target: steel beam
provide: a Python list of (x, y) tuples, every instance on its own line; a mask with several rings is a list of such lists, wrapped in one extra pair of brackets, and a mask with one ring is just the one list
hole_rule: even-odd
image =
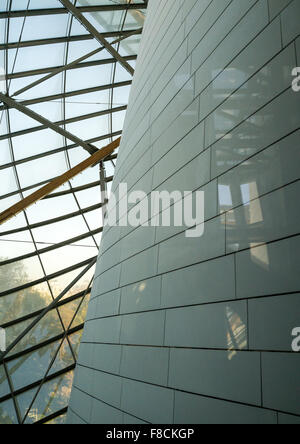
[[(5, 12), (0, 12), (0, 19), (12, 18), (27, 17), (39, 16), (52, 15), (56, 15), (67, 14), (68, 10), (64, 8), (47, 8), (43, 9), (34, 9), (24, 10)], [(135, 3), (115, 4), (107, 5), (83, 6), (77, 8), (81, 13), (104, 12), (126, 10), (135, 10), (146, 9), (146, 4), (141, 2), (142, 3)]]
[(65, 130), (54, 123), (45, 118), (26, 107), (17, 102), (13, 99), (2, 93), (0, 93), (0, 100), (7, 105), (12, 108), (14, 108), (31, 118), (39, 122), (47, 128), (49, 128), (66, 138), (77, 144), (87, 151), (91, 154), (93, 154), (99, 150), (90, 144), (85, 143), (85, 142), (76, 136)]
[[(71, 66), (69, 65), (65, 65), (53, 67), (43, 68), (7, 74), (6, 76), (8, 80), (15, 79), (24, 78), (39, 75), (51, 73), (57, 70), (62, 70), (59, 72), (66, 71), (76, 69), (91, 67), (96, 66), (100, 66), (109, 64), (116, 63), (116, 59), (112, 58), (107, 58), (109, 59), (104, 59), (87, 62), (81, 63), (76, 64)], [(125, 61), (133, 61), (137, 59), (137, 55), (124, 56)]]
[[(64, 65), (63, 66), (56, 69), (49, 74), (42, 78), (38, 80), (37, 80), (23, 88), (15, 92), (12, 97), (14, 97), (40, 84), (58, 74), (65, 71), (70, 68), (75, 67), (81, 62), (100, 52), (104, 49), (104, 46), (100, 47), (87, 54), (79, 58), (74, 60), (68, 64)], [(119, 38), (112, 43), (116, 43), (120, 42), (133, 35), (139, 34), (143, 31), (142, 30), (141, 28), (137, 30), (129, 33), (124, 36)]]
[[(97, 117), (99, 117), (127, 110), (127, 106), (122, 106), (111, 109), (105, 110), (74, 117), (56, 122), (44, 123), (43, 125), (29, 128), (6, 134), (0, 136), (0, 140), (3, 140), (28, 134), (40, 131), (45, 129), (50, 128), (59, 133), (63, 135), (63, 134), (57, 130), (61, 130), (61, 125), (65, 125), (70, 124)], [(85, 148), (91, 155), (93, 153), (99, 150), (95, 147), (92, 147), (93, 151), (89, 151)], [(67, 136), (66, 137), (73, 141), (75, 141)], [(17, 105), (22, 105), (19, 101)], [(52, 128), (50, 124), (55, 126)], [(87, 146), (91, 149), (91, 145)], [(31, 117), (36, 120), (38, 120), (34, 117)], [(38, 116), (43, 119), (39, 114)], [(68, 133), (65, 129), (64, 132)], [(86, 143), (82, 141), (84, 144)], [(53, 128), (56, 127), (56, 129)]]
[(65, 8), (69, 10), (69, 11), (86, 29), (101, 45), (105, 47), (108, 52), (115, 58), (116, 58), (119, 63), (132, 75), (134, 74), (134, 70), (118, 52), (113, 47), (106, 39), (106, 37), (98, 31), (74, 5), (68, 0), (59, 0)]
[[(16, 325), (21, 324), (29, 320), (34, 318), (42, 313), (43, 309), (41, 309), (34, 312), (31, 312), (16, 319), (10, 321), (4, 324), (1, 324), (1, 328), (6, 329)], [(55, 310), (68, 304), (79, 299), (83, 298), (86, 294), (90, 294), (91, 292), (92, 287), (89, 287), (85, 290), (83, 290), (69, 297), (62, 300), (57, 303), (56, 307), (52, 309)]]
[(6, 290), (0, 293), (0, 298), (8, 296), (8, 295), (16, 293), (35, 286), (48, 281), (55, 279), (68, 273), (83, 267), (90, 263), (91, 260), (96, 259), (97, 261), (97, 256), (95, 256), (76, 264), (63, 269), (56, 272), (35, 280), (11, 289)]
[[(62, 152), (66, 152), (70, 150), (74, 149), (79, 146), (75, 144), (70, 144), (72, 145), (65, 146), (41, 153), (14, 161), (6, 164), (0, 165), (0, 170), (7, 169), (5, 168), (10, 168), (16, 165), (19, 165), (56, 154)], [(122, 135), (122, 131), (118, 131), (93, 138), (91, 139), (85, 140), (85, 143), (92, 143), (99, 142), (103, 140), (112, 139), (113, 137), (117, 137)], [(37, 184), (34, 184), (21, 190), (17, 190), (16, 195), (20, 191), (22, 192), (41, 185), (41, 183)], [(0, 200), (14, 195), (14, 192), (4, 195), (0, 195)], [(116, 159), (117, 155), (113, 155), (104, 160), (107, 161)]]
[[(65, 246), (67, 246), (88, 238), (89, 237), (103, 232), (103, 227), (101, 227), (94, 230), (89, 231), (83, 234), (66, 240), (62, 242), (51, 245), (36, 251), (31, 252), (21, 256), (11, 258), (0, 262), (0, 267), (3, 266), (28, 259), (37, 255), (41, 255)], [(102, 206), (103, 208), (103, 203)]]
[(91, 156), (46, 185), (20, 201), (16, 204), (11, 207), (0, 214), (0, 225), (4, 223), (29, 207), (51, 193), (58, 188), (63, 185), (70, 180), (86, 169), (96, 164), (107, 157), (108, 155), (112, 154), (115, 149), (119, 147), (121, 138), (119, 138), (105, 147), (95, 153)]
[(95, 259), (91, 260), (89, 264), (79, 274), (48, 306), (44, 309), (42, 313), (33, 320), (16, 339), (11, 342), (8, 346), (5, 352), (0, 353), (0, 364), (5, 357), (24, 337), (46, 316), (48, 312), (55, 308), (57, 304), (76, 284), (92, 267), (96, 263), (97, 259), (96, 257)]
[(34, 229), (53, 224), (73, 218), (96, 210), (102, 208), (102, 203), (99, 203), (82, 209), (71, 213), (66, 214), (62, 216), (50, 219), (45, 220), (37, 223), (6, 231), (0, 232), (0, 242), (2, 237), (8, 236), (12, 234), (15, 234), (29, 230), (34, 230)]
[[(130, 81), (125, 81), (114, 84), (110, 84), (94, 87), (62, 93), (41, 97), (36, 98), (22, 101), (18, 102), (25, 106), (52, 101), (74, 97), (91, 93), (95, 92), (104, 91), (109, 89), (118, 88), (126, 86), (130, 86), (132, 83), (131, 79)], [(3, 105), (0, 108), (0, 112), (8, 107)]]
[[(42, 46), (42, 45), (57, 44), (61, 43), (82, 41), (93, 40), (93, 35), (89, 34), (85, 34), (83, 35), (69, 36), (50, 38), (34, 40), (23, 41), (19, 42), (13, 42), (0, 44), (0, 50), (15, 49), (27, 47)], [(114, 31), (110, 32), (100, 33), (101, 38), (105, 39), (109, 38), (125, 36), (132, 33), (130, 31)]]

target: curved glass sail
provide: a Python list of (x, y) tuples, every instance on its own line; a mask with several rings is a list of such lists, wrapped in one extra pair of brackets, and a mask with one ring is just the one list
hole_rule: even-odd
[[(136, 58), (145, 17), (147, 2), (140, 0), (42, 0), (2, 0), (0, 4), (0, 91), (22, 107), (16, 108), (7, 104), (3, 95), (0, 107), (0, 213), (90, 156), (89, 152), (68, 138), (69, 132), (95, 149), (100, 149), (121, 135)], [(117, 151), (103, 162), (87, 170), (35, 204), (0, 226), (0, 326), (5, 337), (5, 353), (0, 356), (0, 424), (36, 423), (64, 424), (79, 344), (85, 318), (98, 248), (101, 238), (103, 215), (114, 171)], [(63, 135), (29, 115), (25, 110), (30, 110), (66, 131)]]

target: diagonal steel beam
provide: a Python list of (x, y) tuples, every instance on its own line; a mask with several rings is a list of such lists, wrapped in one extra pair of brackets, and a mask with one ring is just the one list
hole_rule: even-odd
[[(28, 11), (24, 10), (18, 10), (6, 12), (0, 12), (0, 19), (10, 18), (29, 17), (36, 16), (57, 15), (66, 14), (69, 12), (64, 8), (46, 8), (44, 9), (29, 9)], [(78, 10), (83, 13), (100, 12), (112, 11), (127, 10), (137, 10), (146, 9), (146, 4), (142, 2), (141, 3), (121, 4), (98, 5), (92, 6), (79, 6)]]
[[(75, 144), (70, 144), (72, 145), (63, 146), (52, 150), (39, 153), (38, 154), (23, 158), (4, 164), (0, 165), (0, 170), (12, 167), (15, 165), (20, 165), (24, 163), (30, 162), (35, 160), (53, 155), (61, 152), (65, 152), (74, 149), (79, 146)], [(93, 143), (102, 141), (108, 139), (112, 139), (113, 137), (117, 137), (122, 135), (122, 131), (116, 131), (111, 133), (100, 136), (86, 140), (84, 141), (87, 143)], [(116, 159), (116, 155), (111, 155), (105, 160), (108, 161)], [(0, 193), (0, 200), (11, 196), (6, 195), (4, 197)], [(17, 190), (16, 194), (19, 192)]]
[[(93, 35), (89, 34), (84, 34), (82, 35), (77, 35), (60, 37), (37, 39), (38, 40), (19, 41), (4, 43), (0, 43), (0, 50), (14, 49), (39, 46), (54, 44), (59, 44), (67, 42), (72, 42), (93, 40)], [(101, 33), (102, 37), (106, 39), (107, 38), (117, 38), (121, 36), (125, 36), (131, 33), (131, 31), (113, 31), (111, 32), (105, 32)]]
[[(60, 128), (60, 125), (65, 125), (74, 123), (90, 119), (120, 112), (126, 110), (128, 106), (124, 105), (115, 108), (103, 110), (92, 113), (82, 115), (73, 117), (68, 119), (54, 122), (50, 122)], [(22, 130), (1, 135), (0, 140), (4, 140), (6, 139), (24, 135), (40, 131), (47, 128), (49, 126), (45, 124), (43, 125), (29, 128)], [(21, 105), (20, 101), (17, 103)]]
[(23, 199), (0, 214), (0, 225), (7, 221), (51, 193), (82, 172), (88, 168), (95, 165), (100, 161), (105, 159), (108, 155), (112, 154), (115, 149), (119, 147), (121, 138), (119, 138), (105, 147), (95, 153), (94, 154), (66, 172), (49, 183)]
[(37, 121), (61, 135), (72, 141), (80, 146), (91, 154), (97, 153), (98, 149), (90, 144), (85, 143), (85, 142), (76, 136), (65, 130), (56, 124), (52, 122), (17, 102), (13, 99), (2, 93), (0, 93), (0, 101), (1, 101), (10, 107), (16, 109), (31, 118)]
[(125, 60), (101, 34), (84, 16), (69, 0), (59, 0), (65, 8), (69, 10), (69, 11), (86, 29), (101, 45), (105, 47), (108, 52), (114, 57), (115, 57), (120, 64), (132, 75), (134, 74), (134, 70)]
[[(29, 77), (34, 76), (51, 73), (58, 69), (63, 69), (65, 65), (61, 65), (59, 66), (55, 66), (30, 70), (26, 71), (12, 72), (7, 74), (6, 76), (8, 80)], [(93, 66), (101, 66), (116, 63), (116, 58), (108, 58), (106, 59), (94, 60), (82, 63), (79, 63), (73, 66), (68, 67), (64, 70), (71, 70), (85, 68)], [(124, 56), (125, 61), (132, 61), (137, 59), (137, 55)]]
[[(68, 64), (62, 66), (55, 69), (49, 74), (19, 90), (14, 93), (12, 97), (14, 97), (34, 87), (55, 76), (60, 73), (72, 68), (77, 67), (78, 64), (83, 61), (100, 52), (104, 49), (104, 46), (100, 47), (87, 54), (73, 61)], [(113, 44), (118, 43), (124, 40), (133, 35), (142, 34), (142, 28), (140, 28), (121, 37), (114, 41)]]
[(0, 353), (0, 363), (2, 363), (5, 357), (26, 335), (28, 333), (34, 328), (46, 314), (54, 308), (57, 304), (76, 284), (92, 267), (96, 262), (98, 258), (93, 258), (89, 263), (70, 284), (46, 307), (40, 315), (35, 318), (21, 334), (17, 336), (7, 348), (5, 352)]
[[(32, 99), (24, 100), (20, 102), (22, 105), (27, 106), (39, 103), (43, 103), (45, 102), (58, 100), (64, 98), (76, 97), (76, 96), (88, 94), (94, 92), (109, 90), (115, 88), (120, 88), (126, 86), (130, 86), (132, 82), (131, 80), (127, 81), (97, 86), (84, 89), (65, 92), (36, 98)], [(4, 105), (0, 106), (0, 111), (8, 107)]]

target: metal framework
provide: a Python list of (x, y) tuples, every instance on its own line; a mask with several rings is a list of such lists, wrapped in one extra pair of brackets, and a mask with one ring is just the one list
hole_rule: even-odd
[(99, 32), (85, 17), (78, 9), (77, 7), (72, 4), (69, 0), (59, 0), (65, 7), (86, 29), (90, 33), (92, 37), (96, 39), (118, 62), (132, 75), (134, 74), (134, 70), (106, 39), (104, 35)]
[(99, 162), (104, 160), (107, 156), (113, 153), (120, 144), (120, 138), (100, 150), (97, 150), (93, 155), (62, 175), (51, 181), (46, 185), (25, 198), (0, 214), (0, 225), (6, 222), (10, 219), (45, 197), (88, 168), (95, 165)]
[[(115, 4), (107, 5), (83, 6), (77, 8), (79, 12), (84, 13), (100, 12), (115, 11), (142, 10), (146, 8), (146, 2), (134, 3)], [(21, 17), (40, 16), (51, 15), (66, 14), (70, 11), (64, 8), (48, 8), (50, 9), (45, 9), (25, 10), (5, 12), (0, 12), (0, 19)]]
[[(66, 414), (74, 369), (95, 267), (110, 183), (113, 177), (115, 154), (122, 131), (121, 122), (127, 107), (128, 95), (134, 69), (132, 65), (137, 57), (136, 51), (143, 25), (147, 2), (134, 3), (130, 0), (121, 0), (108, 4), (99, 0), (97, 5), (90, 5), (88, 0), (57, 0), (57, 8), (32, 9), (30, 0), (25, 10), (13, 10), (14, 1), (5, 0), (6, 7), (0, 7), (0, 68), (3, 63), (5, 78), (5, 91), (0, 90), (0, 151), (5, 154), (0, 164), (0, 182), (9, 185), (2, 187), (0, 198), (1, 227), (0, 234), (0, 325), (7, 332), (7, 349), (0, 356), (0, 423), (38, 424), (63, 422)], [(55, 36), (48, 32), (34, 37), (34, 23), (39, 23), (39, 29), (48, 29), (47, 20), (52, 17), (66, 17), (65, 34)], [(37, 48), (41, 57), (41, 65), (20, 62), (29, 49)], [(46, 45), (54, 50), (64, 44), (64, 57), (47, 60)], [(44, 118), (45, 106), (59, 108), (59, 119)], [(68, 83), (74, 74), (83, 81), (71, 89)], [(99, 74), (86, 84), (85, 77), (96, 70)], [(50, 132), (54, 135), (53, 144), (44, 137)], [(80, 172), (84, 174), (71, 183), (71, 176)], [(41, 125), (31, 126), (25, 119), (33, 119)], [(81, 43), (86, 43), (87, 53), (82, 56)], [(83, 167), (97, 164), (101, 165), (83, 172)], [(100, 148), (108, 144), (109, 148), (103, 153)], [(96, 131), (93, 123), (97, 118), (99, 122)], [(63, 175), (58, 174), (62, 167), (67, 173)], [(8, 222), (6, 217), (16, 216)], [(83, 33), (77, 32), (81, 25)]]

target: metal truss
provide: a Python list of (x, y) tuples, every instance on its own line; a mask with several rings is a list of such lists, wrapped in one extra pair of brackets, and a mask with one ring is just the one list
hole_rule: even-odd
[[(53, 72), (57, 69), (62, 70), (59, 72), (65, 71), (96, 66), (103, 66), (115, 63), (117, 59), (111, 58), (107, 58), (109, 59), (104, 59), (93, 61), (83, 63), (79, 63), (75, 65), (72, 64), (55, 67), (51, 67), (36, 69), (14, 73), (14, 72), (6, 74), (6, 79), (10, 80), (29, 77)], [(137, 55), (124, 56), (125, 61), (134, 61), (137, 59)]]
[[(21, 212), (25, 210), (30, 206), (42, 199), (67, 182), (90, 167), (96, 165), (100, 160), (102, 162), (108, 155), (112, 154), (115, 149), (119, 147), (120, 143), (120, 138), (103, 148), (97, 151), (92, 155), (90, 157), (55, 179), (51, 181), (46, 185), (23, 199), (0, 214), (0, 224), (4, 223)], [(102, 179), (100, 173), (100, 183)]]
[(1, 93), (0, 94), (0, 100), (10, 108), (14, 108), (40, 123), (41, 123), (41, 126), (34, 127), (6, 134), (0, 136), (0, 140), (24, 135), (43, 130), (44, 129), (50, 129), (54, 131), (80, 146), (92, 155), (99, 150), (91, 144), (88, 144), (73, 134), (61, 127), (61, 125), (74, 123), (80, 121), (102, 116), (113, 113), (124, 111), (128, 108), (126, 105), (107, 110), (104, 110), (75, 117), (56, 122), (52, 122), (13, 99)]
[[(111, 11), (117, 11), (140, 10), (146, 8), (146, 1), (139, 3), (129, 3), (119, 4), (87, 6), (77, 7), (78, 11), (81, 13), (104, 12)], [(0, 12), (0, 19), (12, 18), (21, 17), (41, 16), (62, 14), (66, 14), (70, 11), (64, 8), (51, 8), (47, 9), (24, 10), (5, 12)]]
[[(43, 103), (45, 102), (59, 100), (63, 98), (68, 98), (96, 92), (108, 90), (115, 88), (118, 88), (131, 85), (132, 81), (125, 81), (119, 82), (114, 84), (102, 85), (96, 87), (92, 87), (73, 91), (45, 96), (32, 99), (25, 100), (20, 102), (20, 105), (27, 106), (39, 103)], [(0, 106), (0, 111), (7, 109), (5, 105)], [(16, 97), (16, 94), (12, 95)]]
[[(16, 49), (30, 47), (47, 45), (77, 42), (92, 40), (94, 39), (93, 35), (89, 34), (80, 35), (65, 37), (61, 37), (51, 38), (36, 40), (32, 40), (20, 42), (11, 42), (4, 44), (0, 44), (0, 50)], [(114, 38), (118, 37), (118, 38), (126, 36), (132, 33), (129, 31), (124, 31), (120, 32), (109, 32), (100, 34), (102, 39)], [(135, 32), (138, 33), (139, 29)]]
[(91, 35), (94, 38), (118, 61), (132, 76), (134, 74), (134, 70), (118, 52), (114, 48), (106, 39), (106, 37), (97, 30), (89, 21), (78, 9), (77, 7), (72, 4), (69, 0), (59, 0), (62, 4), (86, 29)]

